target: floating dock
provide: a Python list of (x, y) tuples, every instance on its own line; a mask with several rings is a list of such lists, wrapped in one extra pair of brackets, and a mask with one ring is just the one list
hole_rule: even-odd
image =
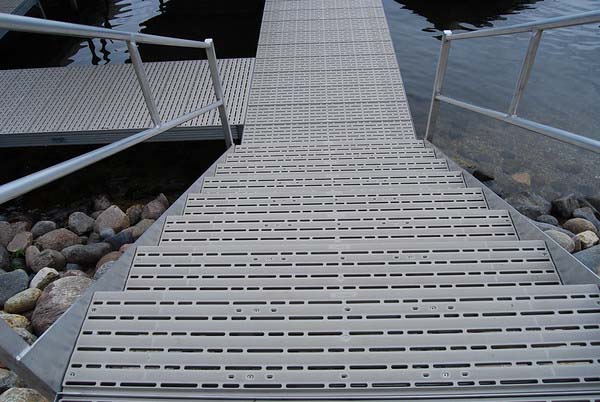
[[(404, 400), (591, 401), (600, 398), (600, 295), (597, 278), (538, 231), (520, 215), (429, 144), (416, 139), (381, 0), (267, 0), (242, 144), (228, 151), (196, 184), (179, 215), (166, 216), (152, 229), (158, 245), (137, 248), (133, 261), (119, 273), (125, 280), (122, 292), (96, 292), (85, 315), (62, 385), (61, 401), (248, 400)], [(56, 325), (79, 328), (68, 314)], [(66, 330), (60, 340), (67, 342), (70, 335)]]
[[(131, 65), (107, 65), (101, 66), (66, 67), (0, 71), (0, 85), (5, 93), (0, 102), (0, 147), (90, 144), (109, 143), (151, 127), (152, 122)], [(164, 119), (174, 118), (215, 101), (208, 64), (205, 60), (144, 63), (152, 90), (157, 99), (159, 112)], [(254, 62), (253, 58), (219, 60), (218, 65), (225, 92), (228, 115), (234, 136), (239, 138), (244, 123)], [(223, 139), (219, 113), (215, 110), (156, 137), (154, 141), (174, 141), (208, 139)]]

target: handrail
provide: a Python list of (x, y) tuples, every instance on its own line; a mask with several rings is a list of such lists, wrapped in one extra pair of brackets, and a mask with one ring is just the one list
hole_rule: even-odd
[[(425, 139), (431, 141), (439, 112), (440, 101), (445, 103), (481, 114), (507, 123), (596, 153), (600, 153), (600, 141), (564, 130), (517, 116), (517, 111), (530, 75), (544, 31), (554, 29), (600, 22), (600, 10), (590, 12), (548, 19), (539, 22), (522, 24), (506, 27), (489, 29), (458, 34), (453, 34), (451, 30), (443, 32), (439, 59), (428, 118)], [(520, 72), (510, 105), (507, 112), (502, 112), (478, 106), (443, 95), (442, 91), (448, 63), (451, 41), (522, 33), (525, 32), (532, 32), (527, 51)]]
[[(0, 186), (0, 204), (15, 198), (85, 167), (131, 147), (210, 111), (218, 108), (227, 148), (233, 146), (233, 138), (228, 119), (222, 85), (218, 70), (215, 50), (213, 40), (198, 41), (114, 30), (83, 25), (0, 13), (0, 29), (34, 33), (90, 38), (103, 38), (126, 42), (131, 58), (133, 68), (154, 126), (136, 134), (50, 167)], [(169, 46), (198, 48), (205, 49), (210, 70), (216, 102), (196, 109), (188, 113), (168, 121), (162, 121), (137, 47), (138, 43)]]

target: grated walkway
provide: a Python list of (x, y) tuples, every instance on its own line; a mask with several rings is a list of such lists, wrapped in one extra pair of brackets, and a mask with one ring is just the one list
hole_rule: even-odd
[[(88, 66), (0, 71), (0, 84), (5, 94), (0, 100), (0, 109), (4, 111), (0, 116), (0, 147), (102, 143), (111, 142), (153, 126), (131, 64), (123, 65)], [(152, 90), (157, 100), (157, 106), (163, 120), (172, 119), (215, 101), (209, 69), (206, 60), (144, 63)], [(218, 64), (223, 84), (230, 123), (234, 134), (239, 137), (245, 117), (254, 59), (219, 59)], [(181, 126), (157, 137), (158, 140), (207, 139), (223, 139), (218, 111), (214, 110), (185, 123)]]
[(138, 247), (124, 292), (98, 292), (91, 303), (65, 378), (63, 401), (128, 401), (221, 399), (252, 400), (410, 400), (593, 401), (600, 397), (600, 295), (597, 285), (563, 285), (544, 240), (522, 240), (508, 211), (491, 209), (482, 188), (467, 188), (463, 172), (454, 170), (432, 147), (416, 139), (380, 0), (267, 0), (243, 142), (204, 181), (201, 193), (189, 195), (183, 215), (167, 217), (158, 247)]

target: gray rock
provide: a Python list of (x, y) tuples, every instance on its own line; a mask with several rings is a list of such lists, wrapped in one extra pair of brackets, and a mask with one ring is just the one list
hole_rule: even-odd
[(563, 233), (556, 230), (549, 230), (545, 232), (545, 233), (562, 247), (566, 250), (571, 253), (575, 250), (575, 246), (574, 242), (571, 237)]
[(4, 305), (6, 301), (15, 295), (24, 290), (28, 288), (29, 282), (29, 278), (27, 274), (24, 270), (19, 270), (14, 271), (3, 274), (0, 277), (0, 305)]
[(4, 311), (0, 311), (0, 319), (4, 320), (8, 325), (10, 327), (14, 329), (19, 328), (30, 329), (31, 323), (29, 319), (21, 315), (15, 314), (5, 313)]
[(37, 272), (46, 267), (55, 268), (58, 272), (64, 269), (66, 264), (66, 260), (63, 254), (58, 251), (49, 249), (41, 252), (32, 260), (30, 268), (33, 272)]
[(16, 294), (7, 300), (4, 304), (4, 308), (5, 312), (10, 313), (14, 313), (18, 314), (26, 312), (31, 310), (35, 307), (36, 303), (42, 292), (40, 289), (34, 288), (28, 288), (23, 291)]
[(25, 250), (25, 257), (26, 265), (30, 270), (32, 265), (32, 264), (36, 257), (40, 254), (40, 251), (36, 246), (32, 245)]
[(57, 226), (55, 222), (46, 220), (47, 221), (40, 221), (35, 224), (32, 228), (31, 231), (33, 235), (34, 239), (35, 239), (45, 234), (57, 229)]
[(74, 245), (79, 244), (80, 240), (78, 236), (74, 233), (64, 228), (60, 228), (47, 233), (40, 237), (36, 239), (36, 245), (41, 249), (48, 249), (55, 250), (59, 251), (67, 247)]
[(118, 250), (122, 245), (134, 242), (134, 237), (132, 231), (124, 230), (115, 235), (109, 237), (104, 240), (110, 244), (113, 250)]
[(13, 229), (15, 234), (25, 231), (29, 231), (31, 228), (31, 223), (28, 221), (18, 221), (10, 224)]
[(73, 277), (67, 277), (56, 280), (46, 287), (38, 301), (32, 317), (32, 322), (35, 334), (40, 335), (50, 327), (83, 293), (91, 285), (91, 279), (78, 276)]
[(93, 244), (97, 243), (102, 242), (102, 239), (99, 234), (98, 234), (94, 232), (90, 234), (88, 238), (87, 244)]
[(103, 241), (108, 238), (115, 235), (116, 234), (114, 230), (111, 228), (106, 228), (101, 231), (99, 235), (100, 237)]
[(93, 201), (93, 207), (94, 211), (103, 211), (110, 207), (111, 203), (107, 195), (103, 194), (99, 194), (101, 195), (96, 196)]
[(580, 242), (581, 246), (581, 250), (584, 250), (596, 245), (600, 242), (600, 240), (596, 233), (592, 231), (585, 231), (576, 235), (575, 238)]
[(596, 232), (600, 231), (600, 220), (597, 219), (592, 208), (588, 207), (582, 207), (584, 208), (579, 208), (574, 211), (573, 214), (574, 217), (585, 219), (593, 224), (596, 230)]
[(11, 371), (6, 369), (0, 368), (0, 392), (3, 392), (10, 388), (16, 387), (23, 386), (23, 383), (15, 373)]
[(557, 226), (560, 224), (559, 223), (558, 219), (551, 215), (546, 215), (541, 215), (534, 219), (537, 221), (555, 226)]
[(33, 236), (31, 232), (23, 231), (24, 232), (17, 233), (11, 241), (6, 248), (9, 252), (14, 253), (21, 251), (24, 252), (26, 248), (33, 244)]
[(29, 285), (31, 289), (32, 288), (36, 288), (42, 290), (43, 290), (51, 283), (59, 278), (59, 272), (53, 268), (45, 267), (40, 270), (32, 279)]
[(130, 223), (130, 225), (134, 225), (138, 223), (142, 218), (142, 213), (144, 206), (141, 204), (136, 204), (129, 207), (126, 211), (126, 213), (129, 219)]
[(126, 228), (130, 226), (128, 217), (117, 205), (112, 205), (100, 214), (96, 220), (94, 224), (94, 232), (101, 233), (105, 229), (109, 228), (114, 230), (116, 234), (117, 233)]
[(575, 252), (574, 256), (585, 265), (595, 272), (600, 275), (600, 245), (598, 245), (576, 253)]
[(523, 214), (531, 218), (550, 213), (551, 204), (546, 199), (535, 193), (525, 191), (513, 194), (506, 197), (506, 201)]
[(158, 197), (144, 206), (142, 213), (142, 219), (151, 219), (155, 220), (159, 218), (166, 210), (169, 206), (169, 202), (162, 192)]
[(576, 196), (573, 194), (569, 194), (556, 199), (552, 203), (552, 209), (554, 213), (558, 216), (566, 219), (571, 217), (575, 209), (579, 208), (579, 203)]
[(68, 221), (68, 226), (71, 231), (79, 235), (83, 235), (92, 231), (94, 227), (94, 219), (82, 212), (74, 212), (69, 216)]
[(565, 234), (572, 238), (576, 235), (575, 234), (567, 230), (560, 227), (555, 226), (541, 222), (531, 221), (532, 223), (540, 229), (545, 232), (549, 230), (555, 230)]
[(90, 214), (90, 215), (94, 220), (98, 218), (98, 216), (104, 211), (96, 211)]
[(134, 226), (128, 229), (127, 231), (131, 231), (134, 241), (141, 237), (144, 232), (153, 225), (155, 221), (151, 219), (143, 219)]
[(82, 277), (89, 278), (89, 275), (85, 272), (81, 270), (71, 270), (67, 271), (61, 272), (61, 278), (68, 277)]
[(85, 268), (78, 264), (74, 263), (67, 263), (66, 266), (65, 270), (67, 271), (76, 270), (84, 270)]
[(13, 387), (4, 392), (0, 397), (0, 402), (49, 402), (43, 396), (33, 389), (25, 388), (21, 388)]
[(37, 337), (29, 332), (27, 329), (23, 328), (13, 328), (14, 331), (23, 339), (30, 345), (34, 343), (37, 339)]
[(114, 266), (115, 262), (116, 261), (108, 261), (98, 268), (95, 273), (93, 277), (93, 280), (97, 280), (100, 278)]
[(62, 250), (62, 254), (65, 256), (67, 263), (71, 263), (78, 264), (85, 267), (95, 265), (100, 258), (111, 251), (111, 245), (107, 243), (94, 243), (96, 244), (84, 245), (76, 245), (68, 247)]
[(98, 261), (96, 265), (96, 269), (100, 268), (100, 267), (106, 263), (111, 261), (115, 261), (120, 258), (123, 253), (119, 251), (114, 251), (110, 253), (109, 253), (104, 256)]
[(576, 234), (586, 231), (595, 231), (596, 229), (593, 223), (585, 219), (581, 218), (572, 218), (567, 221), (563, 224), (563, 228), (572, 232)]
[(4, 270), (8, 270), (10, 267), (10, 255), (6, 249), (4, 245), (0, 244), (0, 269)]
[(13, 238), (15, 234), (13, 227), (8, 222), (4, 221), (0, 221), (0, 244), (6, 247), (8, 244)]
[(598, 211), (600, 211), (600, 195), (595, 195), (597, 196), (589, 196), (584, 199), (589, 203), (589, 205), (596, 209)]

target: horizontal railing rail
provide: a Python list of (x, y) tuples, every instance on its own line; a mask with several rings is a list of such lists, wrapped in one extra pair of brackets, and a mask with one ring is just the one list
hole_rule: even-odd
[[(126, 42), (134, 71), (154, 127), (145, 130), (118, 141), (58, 164), (0, 186), (0, 204), (15, 198), (92, 164), (122, 151), (193, 119), (214, 109), (218, 109), (227, 148), (231, 147), (233, 140), (231, 129), (228, 119), (223, 90), (218, 70), (213, 40), (198, 41), (113, 30), (109, 29), (0, 13), (0, 29), (33, 33), (76, 37), (109, 39)], [(162, 121), (137, 47), (137, 43), (156, 45), (205, 49), (207, 55), (216, 101), (173, 119), (166, 121)]]
[[(539, 22), (489, 29), (458, 34), (454, 34), (450, 31), (444, 31), (442, 41), (428, 118), (425, 139), (432, 141), (441, 102), (480, 114), (573, 145), (600, 154), (600, 141), (578, 134), (534, 121), (518, 116), (518, 108), (531, 73), (542, 37), (543, 31), (600, 22), (600, 10), (570, 16), (547, 19)], [(507, 113), (479, 106), (443, 95), (442, 91), (447, 69), (451, 45), (451, 41), (516, 34), (528, 32), (532, 33), (515, 88)]]

